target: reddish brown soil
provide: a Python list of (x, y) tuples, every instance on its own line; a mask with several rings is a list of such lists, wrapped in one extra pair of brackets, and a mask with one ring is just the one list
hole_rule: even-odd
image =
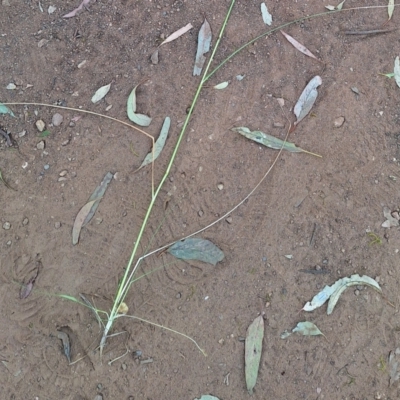
[[(53, 295), (62, 293), (77, 297), (82, 292), (99, 307), (109, 310), (151, 196), (151, 167), (134, 172), (151, 147), (148, 138), (120, 124), (85, 113), (74, 125), (69, 123), (79, 113), (40, 106), (11, 106), (17, 118), (0, 115), (0, 125), (10, 133), (18, 146), (8, 147), (3, 139), (0, 145), (0, 167), (4, 177), (17, 192), (0, 185), (1, 225), (11, 223), (10, 230), (0, 228), (1, 299), (0, 304), (0, 382), (2, 399), (95, 399), (193, 399), (209, 393), (223, 400), (248, 398), (244, 377), (244, 337), (248, 326), (267, 304), (264, 346), (254, 399), (399, 399), (400, 393), (397, 383), (389, 387), (387, 356), (399, 343), (399, 229), (382, 229), (383, 207), (399, 208), (400, 90), (392, 80), (378, 74), (393, 71), (393, 61), (399, 53), (399, 31), (369, 36), (347, 36), (343, 31), (377, 29), (388, 19), (386, 8), (343, 12), (295, 24), (284, 29), (326, 62), (326, 66), (299, 53), (278, 33), (257, 41), (218, 71), (203, 91), (169, 177), (157, 201), (141, 246), (141, 254), (198, 230), (224, 214), (244, 198), (267, 171), (277, 154), (230, 131), (231, 126), (243, 125), (284, 139), (295, 102), (308, 81), (318, 73), (324, 80), (312, 112), (288, 139), (306, 149), (324, 156), (320, 159), (306, 154), (282, 153), (275, 167), (253, 196), (223, 221), (199, 235), (216, 243), (227, 257), (215, 267), (199, 262), (178, 262), (166, 253), (147, 259), (140, 272), (160, 269), (134, 284), (126, 301), (132, 314), (192, 336), (209, 355), (205, 358), (189, 339), (132, 319), (119, 319), (111, 333), (122, 333), (109, 339), (101, 362), (98, 349), (100, 330), (91, 310)], [(230, 1), (99, 0), (74, 19), (61, 18), (79, 2), (63, 1), (39, 2), (9, 0), (0, 5), (0, 101), (57, 104), (86, 109), (127, 121), (126, 100), (133, 86), (146, 79), (138, 91), (138, 110), (155, 118), (146, 132), (157, 137), (165, 115), (171, 117), (172, 127), (166, 147), (155, 165), (155, 181), (159, 183), (200, 78), (192, 76), (198, 29), (206, 15), (216, 38)], [(260, 1), (237, 0), (214, 65), (245, 42), (266, 30), (260, 15)], [(379, 277), (384, 297), (368, 288), (350, 288), (342, 295), (332, 315), (327, 316), (325, 306), (311, 313), (298, 312), (324, 285), (355, 273)], [(79, 245), (72, 246), (71, 229), (76, 215), (107, 171), (116, 173), (91, 223), (82, 232)], [(275, 26), (304, 16), (322, 12), (329, 1), (300, 2), (267, 1)], [(294, 336), (282, 341), (279, 334), (305, 320), (315, 322), (327, 338)], [(195, 26), (188, 34), (161, 48), (158, 66), (148, 61), (162, 34), (168, 35), (190, 22)], [(59, 328), (71, 337), (73, 364), (69, 366), (56, 333)], [(31, 277), (36, 264), (41, 265), (32, 294), (21, 301), (20, 285)], [(51, 132), (44, 150), (38, 150), (39, 135), (34, 122), (43, 119)], [(96, 106), (89, 101), (96, 90), (112, 81), (111, 92)], [(65, 117), (61, 127), (49, 126), (56, 111)], [(367, 228), (383, 239), (381, 244), (370, 244)], [(315, 275), (299, 271), (318, 267), (331, 273)], [(232, 84), (219, 92), (210, 87), (228, 79)], [(365, 6), (365, 1), (346, 1), (345, 7)], [(335, 129), (334, 120), (343, 115), (345, 125)], [(398, 9), (387, 28), (397, 27)], [(51, 16), (46, 12), (50, 4), (58, 8)], [(17, 84), (17, 90), (5, 89), (10, 82)], [(275, 100), (285, 98), (283, 111)], [(66, 170), (65, 181), (59, 181), (59, 173)], [(246, 76), (240, 83), (234, 77), (240, 73)], [(368, 4), (382, 5), (388, 2), (373, 0)], [(37, 46), (41, 39), (49, 40), (42, 48)]]

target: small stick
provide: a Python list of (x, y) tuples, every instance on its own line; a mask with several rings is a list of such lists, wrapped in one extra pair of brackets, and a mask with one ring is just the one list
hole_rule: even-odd
[(387, 30), (381, 29), (378, 29), (376, 30), (355, 31), (345, 31), (344, 33), (347, 35), (366, 35), (381, 34), (391, 32), (396, 30), (398, 29), (385, 29)]

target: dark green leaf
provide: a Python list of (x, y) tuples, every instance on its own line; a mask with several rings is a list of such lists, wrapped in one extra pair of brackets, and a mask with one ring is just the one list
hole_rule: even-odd
[(215, 245), (210, 241), (205, 239), (195, 238), (189, 238), (178, 242), (171, 246), (168, 250), (168, 252), (177, 258), (187, 260), (197, 260), (201, 261), (215, 265), (224, 258), (224, 253)]

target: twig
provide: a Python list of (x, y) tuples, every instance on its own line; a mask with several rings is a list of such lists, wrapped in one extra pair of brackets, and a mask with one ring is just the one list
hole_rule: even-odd
[(349, 35), (365, 35), (382, 34), (398, 30), (396, 29), (389, 29), (385, 30), (379, 29), (378, 30), (374, 30), (356, 31), (345, 31), (344, 34)]

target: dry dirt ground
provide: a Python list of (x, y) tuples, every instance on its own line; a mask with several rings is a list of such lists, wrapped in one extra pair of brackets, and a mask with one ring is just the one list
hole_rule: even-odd
[[(173, 167), (156, 205), (141, 246), (141, 254), (200, 229), (230, 210), (248, 194), (271, 165), (278, 152), (258, 145), (229, 130), (234, 126), (245, 126), (284, 138), (293, 116), (292, 108), (309, 79), (318, 74), (323, 80), (313, 111), (288, 138), (303, 148), (322, 155), (322, 159), (305, 154), (282, 153), (275, 167), (253, 196), (223, 221), (199, 235), (216, 243), (225, 252), (225, 259), (214, 267), (200, 262), (176, 261), (168, 252), (147, 259), (140, 271), (159, 270), (134, 283), (126, 301), (132, 314), (192, 336), (209, 355), (205, 358), (188, 339), (133, 319), (119, 319), (106, 346), (102, 362), (98, 353), (99, 328), (91, 310), (56, 296), (81, 294), (108, 311), (150, 199), (151, 167), (134, 172), (150, 148), (149, 139), (125, 126), (97, 116), (43, 106), (10, 106), (17, 117), (0, 116), (1, 127), (11, 133), (13, 147), (1, 140), (0, 167), (6, 180), (17, 192), (0, 184), (0, 280), (0, 382), (2, 399), (193, 399), (209, 393), (223, 400), (248, 398), (244, 377), (244, 338), (248, 325), (265, 309), (265, 333), (261, 365), (253, 399), (400, 399), (398, 382), (389, 387), (388, 353), (399, 345), (399, 228), (382, 229), (384, 205), (393, 211), (399, 208), (400, 89), (380, 72), (391, 72), (400, 48), (399, 30), (377, 35), (346, 35), (345, 31), (380, 29), (387, 19), (387, 8), (343, 12), (297, 23), (285, 29), (326, 63), (320, 63), (296, 51), (279, 32), (255, 42), (218, 70), (202, 93)], [(160, 181), (200, 78), (192, 76), (198, 31), (206, 15), (216, 39), (230, 1), (98, 0), (73, 19), (61, 18), (79, 4), (73, 0), (4, 0), (0, 6), (0, 101), (57, 104), (101, 113), (126, 121), (126, 100), (133, 86), (147, 79), (138, 89), (138, 110), (154, 118), (147, 132), (157, 137), (164, 117), (171, 116), (172, 126), (165, 149), (155, 165), (155, 182)], [(268, 30), (261, 20), (260, 1), (237, 0), (216, 58), (215, 65), (246, 41)], [(325, 305), (311, 313), (298, 312), (321, 288), (354, 273), (379, 278), (384, 297), (366, 287), (348, 289), (341, 297), (332, 315), (327, 316)], [(70, 236), (75, 217), (108, 170), (115, 174), (92, 222), (82, 232), (79, 244), (73, 247)], [(266, 1), (274, 20), (273, 26), (324, 11), (328, 1)], [(327, 337), (291, 336), (283, 341), (279, 334), (305, 320), (314, 322)], [(190, 22), (195, 27), (179, 39), (161, 48), (158, 66), (148, 60), (161, 38)], [(37, 265), (40, 269), (30, 297), (20, 300), (20, 285), (31, 278)], [(63, 353), (57, 330), (65, 331), (72, 341), (71, 366)], [(50, 132), (43, 149), (36, 148), (41, 139), (34, 123), (42, 118)], [(96, 89), (111, 82), (111, 92), (95, 106), (90, 100)], [(345, 7), (388, 4), (386, 0), (347, 1)], [(65, 117), (60, 127), (50, 126), (56, 111)], [(395, 10), (393, 19), (383, 29), (396, 28), (400, 10)], [(215, 91), (212, 86), (228, 79), (231, 83), (225, 90)], [(373, 243), (366, 231), (375, 233), (382, 243)], [(346, 119), (339, 129), (333, 124), (338, 116)], [(286, 99), (282, 110), (276, 98)], [(15, 90), (5, 89), (10, 82), (17, 86)], [(237, 74), (246, 75), (242, 82), (235, 79)], [(300, 270), (323, 271), (315, 275)], [(57, 9), (48, 15), (49, 5)]]

